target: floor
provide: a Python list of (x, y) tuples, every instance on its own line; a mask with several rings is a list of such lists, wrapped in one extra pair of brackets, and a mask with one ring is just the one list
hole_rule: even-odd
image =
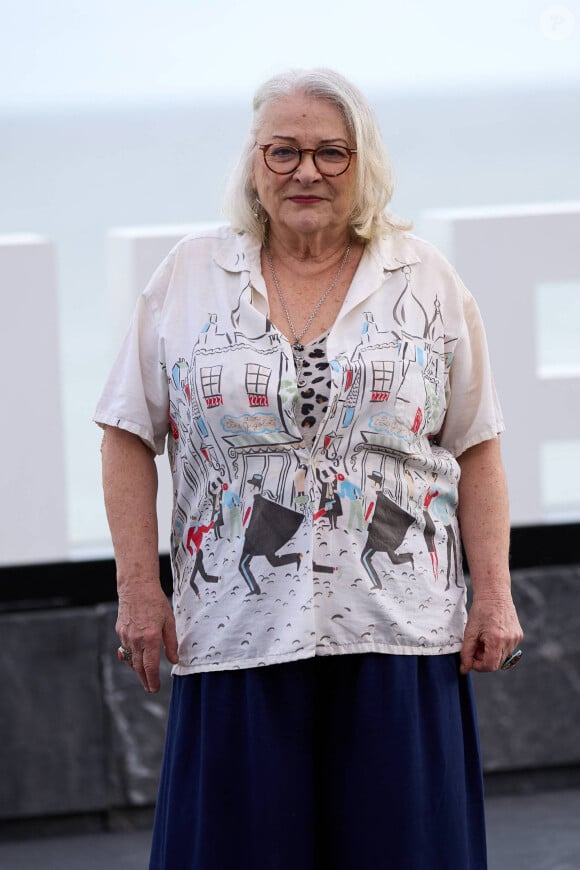
[[(552, 792), (542, 792), (531, 795), (506, 796), (489, 798), (487, 804), (489, 870), (580, 870), (580, 789)], [(146, 870), (147, 866), (150, 832), (103, 833), (0, 843), (0, 870)]]

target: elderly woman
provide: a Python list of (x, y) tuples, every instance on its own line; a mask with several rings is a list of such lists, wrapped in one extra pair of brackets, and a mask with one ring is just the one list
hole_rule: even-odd
[[(197, 870), (391, 867), (397, 870), (473, 870), (486, 867), (480, 760), (469, 671), (498, 671), (523, 638), (510, 594), (508, 504), (498, 436), (503, 427), (489, 366), (485, 337), (475, 301), (442, 255), (385, 212), (392, 192), (391, 170), (372, 112), (357, 88), (331, 70), (281, 74), (260, 87), (255, 98), (252, 131), (231, 184), (228, 228), (191, 235), (174, 247), (139, 300), (133, 322), (94, 418), (105, 428), (103, 454), (105, 498), (118, 567), (120, 654), (150, 693), (159, 689), (160, 647), (173, 665), (173, 687), (150, 867)], [(173, 610), (162, 591), (158, 574), (155, 455), (163, 452), (166, 437), (175, 493), (172, 527)], [(469, 563), (474, 599), (467, 619), (461, 564), (447, 543), (460, 529)], [(350, 498), (361, 500), (356, 523), (348, 521)]]

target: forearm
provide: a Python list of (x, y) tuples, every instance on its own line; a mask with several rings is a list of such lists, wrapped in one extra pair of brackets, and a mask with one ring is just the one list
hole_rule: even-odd
[(509, 552), (510, 529), (507, 485), (501, 455), (498, 437), (475, 446), (464, 453), (458, 460), (461, 468), (458, 515), (461, 535), (467, 558), (474, 597), (483, 597), (510, 596)]
[(495, 671), (516, 648), (523, 636), (512, 599), (509, 569), (509, 538), (510, 532), (507, 488), (500, 450), (499, 437), (475, 446), (459, 457), (461, 472), (458, 514), (462, 538), (466, 552), (473, 592), (473, 601), (470, 609), (461, 652), (461, 671), (464, 675), (472, 669), (479, 671)]
[(157, 692), (160, 684), (159, 671), (160, 649), (164, 644), (167, 659), (174, 664), (178, 662), (178, 647), (174, 619), (170, 604), (161, 587), (159, 576), (158, 537), (156, 509), (157, 473), (153, 454), (137, 437), (119, 429), (107, 427), (102, 443), (103, 484), (107, 514), (114, 546), (119, 597), (119, 608), (116, 630), (123, 647), (131, 652), (128, 664), (134, 669), (147, 692)]
[(157, 477), (154, 455), (138, 437), (121, 429), (107, 427), (104, 434), (102, 448), (103, 486), (106, 510), (114, 548), (119, 592), (136, 582), (140, 584), (159, 584), (158, 532), (156, 507)]

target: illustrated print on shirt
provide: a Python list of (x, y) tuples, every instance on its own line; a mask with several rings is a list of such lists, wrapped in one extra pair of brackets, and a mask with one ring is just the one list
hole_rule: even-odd
[(210, 482), (208, 489), (208, 494), (211, 499), (212, 519), (214, 534), (217, 541), (221, 536), (221, 529), (224, 525), (223, 508), (222, 504), (223, 496), (223, 488), (224, 484), (221, 478), (218, 477)]
[[(292, 412), (296, 392), (283, 389), (282, 384), (290, 379), (291, 364), (280, 348), (280, 337), (265, 317), (253, 312), (243, 314), (241, 303), (234, 310), (229, 330), (221, 325), (217, 314), (210, 313), (195, 345), (189, 363), (180, 358), (171, 368), (170, 417), (172, 421), (171, 463), (183, 476), (180, 499), (190, 490), (190, 501), (181, 507), (186, 515), (203, 493), (207, 494), (207, 521), (217, 542), (224, 534), (229, 542), (243, 538), (239, 568), (251, 594), (259, 594), (260, 587), (250, 567), (251, 559), (263, 555), (272, 567), (281, 568), (291, 563), (300, 564), (301, 552), (277, 554), (277, 550), (290, 540), (304, 518), (305, 504), (298, 513), (285, 506), (293, 488), (293, 447), (302, 443)], [(265, 539), (272, 525), (272, 515), (277, 515), (279, 536), (275, 545)], [(186, 548), (171, 547), (178, 573)], [(179, 437), (192, 423), (198, 438)], [(269, 495), (254, 492), (257, 479)], [(239, 391), (239, 370), (243, 372), (244, 394)], [(236, 490), (230, 490), (235, 480)]]
[(446, 591), (451, 587), (451, 579), (453, 575), (455, 585), (459, 588), (463, 585), (460, 581), (461, 575), (461, 549), (459, 545), (458, 538), (453, 522), (455, 514), (456, 500), (448, 493), (440, 493), (432, 504), (433, 515), (441, 524), (445, 535), (447, 563), (446, 570)]
[[(406, 267), (399, 272), (400, 288), (396, 292), (391, 321), (397, 328), (383, 328), (373, 312), (364, 311), (359, 343), (350, 354), (340, 353), (331, 361), (335, 388), (324, 425), (323, 452), (330, 464), (326, 481), (317, 471), (321, 484), (321, 497), (314, 521), (327, 521), (330, 535), (341, 529), (339, 519), (343, 514), (342, 498), (350, 499), (348, 530), (366, 532), (361, 561), (374, 590), (384, 587), (378, 571), (388, 578), (391, 566), (407, 564), (414, 570), (413, 553), (421, 536), (427, 549), (434, 580), (438, 579), (439, 559), (435, 538), (435, 525), (428, 508), (436, 492), (428, 489), (420, 509), (413, 503), (404, 473), (405, 455), (418, 455), (414, 470), (418, 481), (425, 481), (420, 455), (425, 446), (419, 437), (422, 432), (436, 430), (443, 416), (444, 383), (453, 355), (452, 344), (446, 344), (440, 305), (436, 296), (431, 313), (412, 291), (412, 269)], [(447, 539), (447, 568), (449, 575), (457, 569), (455, 552), (456, 538), (453, 529)], [(338, 456), (346, 453), (354, 456), (350, 467), (339, 468)], [(415, 529), (406, 551), (402, 549), (405, 539)], [(375, 492), (369, 493), (369, 480)]]
[(396, 552), (402, 544), (409, 528), (415, 521), (415, 517), (404, 510), (383, 492), (384, 478), (380, 472), (374, 471), (368, 476), (376, 492), (376, 501), (369, 506), (366, 519), (370, 519), (367, 531), (367, 539), (361, 557), (362, 563), (369, 576), (374, 588), (382, 589), (382, 583), (372, 560), (373, 555), (378, 552), (386, 552), (392, 564), (400, 564), (409, 563), (413, 566), (413, 555), (409, 552), (400, 553)]
[(268, 320), (268, 303), (260, 273), (260, 244), (227, 228), (185, 239), (170, 254), (139, 301), (135, 320), (97, 411), (99, 422), (135, 430), (158, 454), (168, 445), (174, 497), (170, 548), (180, 660), (176, 673), (264, 665), (312, 655), (346, 652), (453, 652), (460, 648), (465, 614), (457, 516), (458, 452), (502, 430), (477, 305), (447, 263), (426, 242), (399, 235), (369, 243), (335, 324), (322, 342), (307, 350), (300, 389), (291, 344)]
[(338, 492), (338, 474), (336, 468), (332, 467), (317, 470), (317, 476), (321, 484), (321, 492), (318, 509), (314, 515), (314, 521), (324, 518), (328, 519), (329, 530), (338, 529), (338, 518), (342, 516), (342, 504), (340, 496)]
[(407, 453), (413, 449), (419, 435), (427, 431), (437, 431), (444, 414), (444, 382), (452, 357), (451, 347), (445, 347), (445, 338), (439, 302), (436, 298), (431, 317), (412, 291), (412, 270), (407, 267), (401, 270), (403, 285), (393, 305), (392, 320), (398, 329), (382, 329), (373, 312), (365, 312), (361, 326), (359, 343), (350, 355), (339, 353), (331, 363), (337, 394), (329, 409), (329, 420), (338, 418), (338, 431), (346, 431), (347, 447), (358, 448), (352, 441), (355, 419), (364, 407), (372, 412), (358, 434), (369, 445), (388, 445)]
[(252, 507), (247, 510), (244, 521), (247, 526), (244, 538), (243, 552), (238, 567), (249, 588), (249, 594), (256, 595), (260, 594), (261, 590), (250, 568), (250, 563), (255, 556), (264, 556), (273, 567), (285, 566), (294, 563), (298, 571), (303, 554), (295, 552), (280, 555), (276, 552), (293, 538), (304, 518), (304, 515), (263, 496), (260, 491), (263, 483), (262, 476), (255, 473), (247, 485), (255, 490)]
[(434, 489), (437, 479), (437, 473), (433, 471), (428, 473), (428, 480), (429, 484), (423, 500), (423, 510), (424, 528), (423, 533), (428, 552), (431, 560), (434, 578), (437, 580), (439, 567), (438, 553), (435, 543), (435, 535), (436, 531), (434, 522), (429, 511), (431, 503), (439, 494), (438, 490)]
[(227, 482), (222, 485), (223, 492), (222, 501), (222, 512), (224, 508), (228, 511), (227, 533), (227, 537), (229, 541), (242, 536), (242, 508), (243, 504), (241, 499), (237, 493), (228, 486)]
[[(211, 314), (189, 364), (179, 366), (180, 381), (186, 381), (196, 431), (204, 434), (198, 459), (209, 480), (204, 486), (210, 500), (213, 537), (220, 539), (225, 522), (224, 494), (235, 479), (236, 501), (233, 505), (235, 538), (241, 540), (237, 567), (248, 596), (260, 596), (272, 585), (297, 582), (300, 565), (308, 549), (303, 540), (292, 547), (305, 520), (315, 523), (317, 548), (324, 549), (324, 536), (348, 535), (353, 544), (361, 536), (359, 562), (372, 592), (386, 594), (397, 566), (408, 566), (407, 583), (416, 581), (414, 553), (422, 540), (435, 583), (439, 572), (436, 530), (441, 541), (446, 532), (428, 509), (436, 497), (419, 462), (414, 471), (418, 490), (423, 493), (421, 503), (414, 503), (406, 487), (405, 456), (421, 454), (425, 447), (420, 434), (435, 427), (442, 399), (442, 385), (452, 357), (452, 347), (446, 347), (438, 299), (429, 313), (412, 291), (412, 269), (401, 269), (388, 327), (383, 325), (374, 310), (362, 312), (359, 343), (348, 353), (339, 353), (328, 362), (326, 351), (327, 334), (311, 344), (301, 361), (303, 386), (297, 390), (290, 357), (286, 353), (279, 334), (265, 318), (255, 317), (250, 331), (244, 326), (241, 303), (229, 329)], [(329, 597), (341, 573), (341, 555), (351, 552), (347, 539), (328, 548), (336, 551), (331, 559), (317, 558), (311, 566)], [(310, 451), (319, 425), (321, 430), (317, 443), (325, 462), (315, 467), (316, 491), (306, 481), (307, 467), (302, 460), (304, 443)], [(446, 538), (448, 581), (457, 566), (448, 562), (455, 555), (453, 528)], [(232, 388), (243, 371), (244, 391), (233, 395)], [(175, 414), (183, 419), (185, 409), (180, 402)], [(263, 570), (268, 563), (275, 574)]]
[[(394, 302), (392, 320), (398, 329), (383, 329), (372, 311), (364, 311), (359, 342), (350, 355), (338, 354), (331, 364), (336, 387), (323, 427), (322, 450), (330, 466), (315, 470), (320, 492), (313, 506), (303, 489), (294, 492), (296, 517), (304, 517), (309, 506), (314, 508), (313, 521), (325, 524), (330, 534), (341, 530), (344, 498), (348, 505), (346, 532), (367, 534), (361, 562), (374, 588), (383, 588), (372, 556), (385, 553), (393, 566), (413, 561), (410, 553), (397, 553), (411, 525), (421, 523), (435, 578), (438, 570), (434, 523), (427, 509), (415, 515), (405, 508), (405, 484), (400, 472), (400, 456), (417, 448), (419, 432), (432, 422), (437, 408), (431, 393), (437, 397), (445, 363), (441, 314), (437, 299), (431, 317), (411, 289), (411, 269), (401, 269), (403, 284)], [(218, 316), (210, 313), (188, 366), (182, 359), (172, 369), (173, 384), (179, 383), (190, 405), (195, 427), (204, 438), (197, 457), (200, 470), (208, 474), (207, 492), (213, 487), (211, 514), (214, 536), (219, 539), (224, 522), (223, 497), (225, 477), (242, 479), (233, 518), (244, 509), (246, 520), (240, 533), (244, 540), (239, 568), (251, 593), (257, 594), (261, 587), (249, 567), (254, 555), (264, 555), (275, 568), (299, 561), (295, 553), (276, 554), (285, 541), (266, 553), (264, 544), (255, 544), (260, 517), (274, 505), (283, 509), (296, 472), (290, 477), (291, 448), (300, 444), (298, 425), (312, 426), (314, 403), (328, 403), (326, 376), (325, 335), (311, 345), (303, 361), (304, 385), (301, 396), (292, 395), (290, 362), (280, 346), (280, 337), (266, 318), (255, 320), (251, 337), (242, 330), (241, 302), (229, 330), (219, 325)], [(230, 376), (232, 358), (244, 372), (247, 413), (222, 413), (236, 406), (229, 391), (236, 379)], [(275, 475), (277, 490), (272, 499), (251, 492), (250, 482), (267, 475), (270, 486), (275, 456), (283, 472)], [(341, 457), (347, 451), (358, 458), (351, 468), (341, 468)], [(373, 498), (366, 495), (369, 480), (377, 484), (379, 477), (383, 479)], [(396, 477), (385, 482), (383, 477), (387, 460)], [(217, 439), (214, 417), (217, 411), (223, 435)], [(180, 402), (173, 415), (181, 420), (185, 409)], [(268, 451), (268, 469), (257, 459)], [(363, 406), (371, 411), (368, 417), (359, 419)]]
[(349, 532), (357, 531), (360, 532), (364, 531), (365, 523), (363, 511), (364, 493), (362, 489), (351, 481), (345, 478), (345, 474), (337, 473), (338, 491), (338, 495), (342, 500), (348, 504), (348, 511), (347, 528)]
[(186, 550), (193, 556), (195, 551), (195, 559), (189, 579), (190, 585), (198, 599), (200, 598), (199, 589), (195, 581), (198, 571), (206, 583), (218, 583), (220, 576), (208, 574), (205, 569), (203, 559), (203, 550), (202, 546), (204, 535), (208, 533), (214, 526), (213, 519), (207, 526), (193, 521), (189, 527), (186, 542)]

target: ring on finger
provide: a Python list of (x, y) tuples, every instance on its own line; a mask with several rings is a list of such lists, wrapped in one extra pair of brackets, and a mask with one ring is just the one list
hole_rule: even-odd
[(132, 655), (133, 655), (131, 650), (121, 645), (118, 647), (117, 654), (119, 661), (124, 662), (130, 662), (132, 659)]
[(523, 653), (521, 649), (517, 649), (509, 655), (505, 660), (500, 667), (501, 671), (506, 671), (512, 668), (519, 662), (522, 657)]

